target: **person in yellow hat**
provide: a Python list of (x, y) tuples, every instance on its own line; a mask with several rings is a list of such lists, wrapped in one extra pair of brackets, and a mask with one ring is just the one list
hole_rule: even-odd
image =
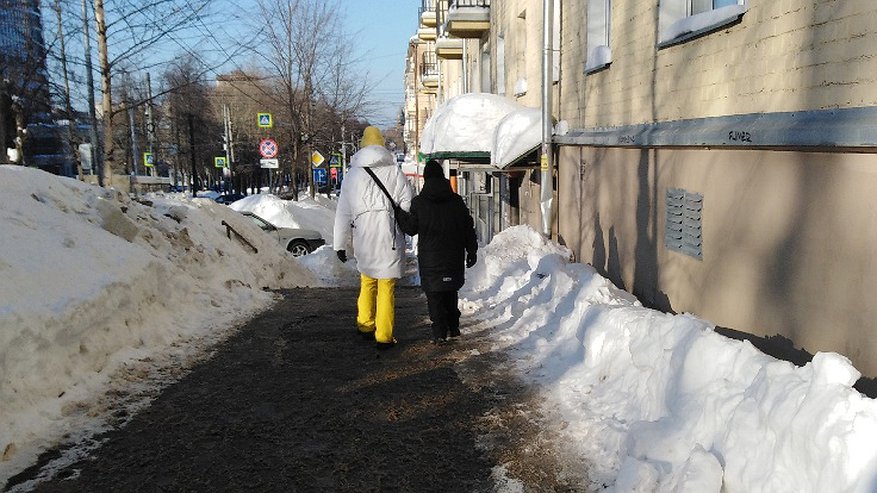
[(413, 195), (411, 186), (392, 155), (385, 147), (384, 137), (378, 128), (369, 125), (364, 131), (360, 143), (361, 149), (352, 156), (347, 173), (343, 181), (335, 217), (333, 247), (340, 261), (347, 262), (347, 252), (351, 246), (361, 277), (361, 285), (357, 305), (357, 330), (364, 338), (375, 340), (378, 349), (392, 348), (396, 341), (393, 336), (395, 312), (394, 294), (396, 281), (402, 276), (405, 250), (405, 237), (396, 223), (394, 211), (397, 207), (408, 211)]

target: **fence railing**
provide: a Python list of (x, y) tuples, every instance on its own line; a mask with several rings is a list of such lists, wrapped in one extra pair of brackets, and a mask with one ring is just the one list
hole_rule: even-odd
[(490, 0), (449, 0), (449, 7), (490, 7)]
[(235, 237), (243, 243), (248, 246), (252, 249), (254, 253), (258, 253), (258, 249), (251, 243), (241, 234), (233, 228), (230, 224), (224, 220), (220, 223), (226, 227), (227, 238), (232, 239), (232, 233), (234, 233)]

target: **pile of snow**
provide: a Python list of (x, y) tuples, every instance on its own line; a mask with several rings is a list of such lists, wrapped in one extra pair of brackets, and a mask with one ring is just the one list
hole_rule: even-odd
[(278, 227), (301, 228), (319, 231), (326, 241), (326, 245), (305, 256), (298, 259), (301, 264), (310, 271), (323, 285), (341, 287), (359, 286), (360, 278), (355, 258), (351, 255), (346, 263), (340, 262), (331, 247), (333, 243), (335, 209), (337, 205), (336, 201), (320, 196), (304, 198), (297, 201), (283, 200), (273, 194), (257, 194), (246, 197), (231, 204), (232, 210), (252, 212)]
[(568, 250), (545, 241), (531, 228), (519, 225), (496, 236), (472, 271), (461, 295), (466, 313), (476, 322), (473, 329), (489, 335), (517, 363), (521, 376), (540, 386), (550, 410), (560, 412), (565, 421), (557, 429), (566, 443), (575, 444), (592, 491), (641, 492), (877, 492), (877, 403), (851, 388), (860, 375), (842, 355), (821, 352), (803, 368), (765, 355), (748, 343), (717, 335), (712, 324), (689, 315), (671, 315), (644, 308), (632, 295), (620, 290), (588, 265), (570, 263)]
[[(120, 380), (135, 381), (135, 362), (152, 360), (158, 363), (172, 354), (178, 361), (204, 350), (235, 326), (270, 305), (275, 297), (264, 289), (323, 285), (312, 273), (247, 218), (225, 206), (206, 199), (154, 196), (148, 201), (135, 201), (125, 194), (19, 166), (0, 166), (0, 391), (0, 484), (34, 461), (37, 453), (79, 427), (98, 411), (93, 408), (97, 398)], [(229, 239), (223, 220), (258, 248), (258, 255), (233, 235)]]

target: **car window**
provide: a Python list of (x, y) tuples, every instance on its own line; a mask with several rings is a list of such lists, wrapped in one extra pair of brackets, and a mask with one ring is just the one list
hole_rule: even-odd
[(269, 223), (258, 217), (253, 215), (249, 215), (250, 219), (262, 229), (268, 231), (274, 229), (274, 227)]

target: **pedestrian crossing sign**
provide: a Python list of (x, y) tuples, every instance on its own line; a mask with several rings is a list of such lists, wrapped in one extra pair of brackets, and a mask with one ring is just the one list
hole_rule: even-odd
[(149, 152), (144, 152), (143, 155), (143, 160), (144, 166), (150, 168), (154, 166), (154, 158), (153, 153)]
[(271, 113), (258, 113), (258, 128), (273, 128), (273, 121)]
[(222, 156), (218, 156), (220, 157), (214, 157), (214, 164), (216, 168), (223, 168), (227, 167), (227, 158)]

